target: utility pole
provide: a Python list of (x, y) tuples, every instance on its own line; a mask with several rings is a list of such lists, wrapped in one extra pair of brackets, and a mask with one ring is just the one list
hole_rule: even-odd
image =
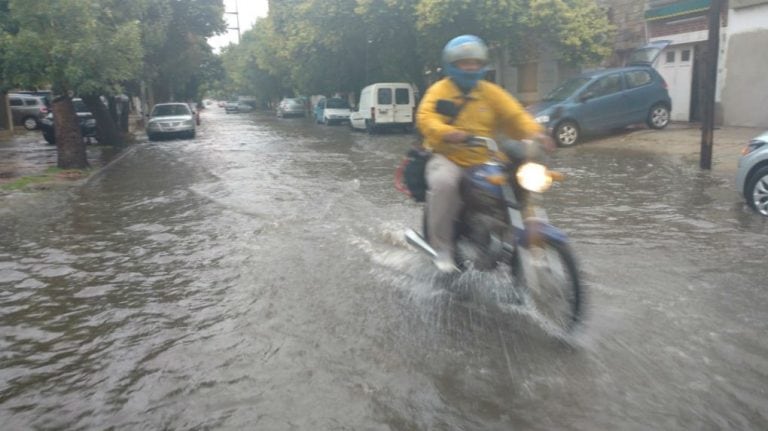
[(708, 24), (709, 28), (708, 35), (706, 72), (705, 77), (702, 131), (700, 161), (700, 169), (711, 170), (712, 164), (713, 140), (713, 134), (715, 118), (715, 104), (717, 81), (717, 74), (719, 54), (719, 44), (722, 0), (711, 0), (708, 15), (709, 20)]
[(233, 12), (225, 12), (225, 14), (227, 14), (234, 15), (236, 20), (236, 27), (228, 27), (227, 30), (237, 30), (237, 39), (238, 45), (240, 42), (240, 30), (239, 17), (238, 4), (237, 0), (234, 0), (235, 7), (235, 11)]

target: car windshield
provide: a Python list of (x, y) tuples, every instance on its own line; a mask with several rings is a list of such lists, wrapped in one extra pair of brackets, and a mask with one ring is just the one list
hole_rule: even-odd
[(190, 115), (190, 111), (188, 105), (178, 104), (172, 105), (159, 105), (154, 108), (152, 113), (152, 117), (163, 116)]
[(81, 113), (85, 112), (89, 112), (87, 107), (83, 101), (78, 99), (79, 100), (73, 100), (73, 104), (76, 112), (80, 112)]
[(591, 80), (589, 77), (578, 77), (567, 80), (550, 92), (542, 101), (563, 101), (569, 97), (578, 89)]
[(285, 103), (287, 107), (288, 106), (294, 107), (297, 106), (301, 106), (301, 103), (296, 99), (286, 99)]
[(326, 108), (333, 109), (349, 109), (349, 106), (347, 102), (341, 99), (329, 99), (326, 103)]

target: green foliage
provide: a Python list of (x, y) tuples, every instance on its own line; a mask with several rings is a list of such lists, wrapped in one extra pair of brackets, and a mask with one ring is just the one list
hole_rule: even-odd
[(4, 76), (10, 81), (22, 86), (40, 86), (49, 82), (56, 93), (78, 92), (87, 93), (98, 91), (114, 90), (120, 82), (136, 75), (141, 52), (138, 24), (134, 21), (116, 22), (102, 2), (95, 0), (59, 0), (55, 2), (36, 0), (9, 0), (10, 15), (18, 25), (18, 32), (6, 39), (5, 66)]
[(267, 97), (277, 91), (311, 94), (329, 94), (339, 91), (356, 91), (371, 82), (392, 80), (413, 82), (421, 86), (424, 72), (439, 67), (442, 48), (448, 40), (461, 34), (475, 34), (485, 39), (494, 52), (506, 48), (513, 60), (524, 62), (537, 57), (543, 49), (554, 50), (558, 58), (567, 63), (594, 63), (610, 53), (609, 42), (612, 30), (604, 14), (593, 0), (281, 0), (270, 2), (270, 16), (243, 37), (240, 46), (230, 48), (223, 54), (228, 77), (228, 91), (258, 94)]
[(533, 34), (541, 41), (549, 44), (557, 49), (563, 61), (572, 65), (597, 63), (611, 53), (610, 42), (615, 28), (610, 24), (606, 15), (593, 0), (530, 0), (529, 9), (522, 22), (529, 34)]

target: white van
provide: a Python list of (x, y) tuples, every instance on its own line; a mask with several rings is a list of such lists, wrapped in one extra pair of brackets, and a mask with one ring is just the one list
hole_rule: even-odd
[(405, 130), (410, 130), (414, 123), (416, 101), (413, 86), (408, 83), (374, 83), (364, 88), (361, 92), (357, 107), (350, 113), (350, 125), (351, 129), (366, 130), (369, 134), (387, 128), (401, 128)]

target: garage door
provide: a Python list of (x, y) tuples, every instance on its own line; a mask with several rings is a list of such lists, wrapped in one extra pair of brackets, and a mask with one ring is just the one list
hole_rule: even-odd
[(692, 85), (693, 62), (694, 50), (693, 45), (668, 46), (662, 53), (657, 68), (660, 73), (667, 83), (670, 96), (672, 100), (672, 108), (671, 119), (674, 121), (682, 121), (686, 122), (690, 121), (690, 109)]

